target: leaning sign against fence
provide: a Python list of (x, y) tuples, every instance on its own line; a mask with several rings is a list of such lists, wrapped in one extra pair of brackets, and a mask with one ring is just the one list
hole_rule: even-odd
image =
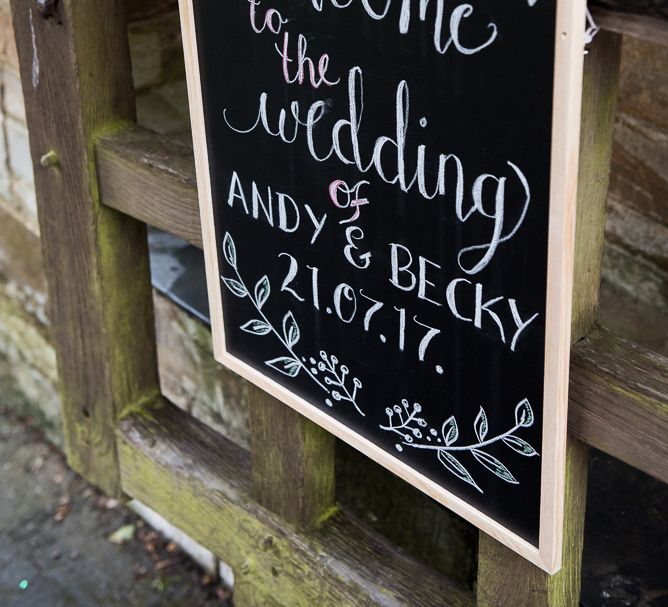
[(574, 215), (585, 8), (584, 0), (477, 0), (467, 3), (420, 0), (309, 0), (181, 0), (215, 351), (218, 359), (548, 571), (560, 567)]

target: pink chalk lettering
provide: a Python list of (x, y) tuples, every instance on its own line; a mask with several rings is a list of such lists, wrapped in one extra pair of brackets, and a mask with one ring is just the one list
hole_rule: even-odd
[(339, 83), (340, 79), (333, 81), (328, 80), (326, 75), (329, 65), (329, 58), (328, 54), (322, 54), (318, 62), (317, 68), (312, 59), (307, 55), (308, 47), (308, 42), (303, 34), (298, 34), (297, 51), (297, 69), (294, 76), (290, 76), (290, 68), (289, 64), (294, 62), (290, 57), (289, 42), (289, 32), (284, 32), (283, 45), (282, 50), (276, 44), (276, 49), (282, 59), (283, 74), (287, 83), (290, 84), (297, 82), (301, 85), (305, 81), (306, 72), (308, 71), (311, 86), (317, 89), (323, 84), (327, 86), (333, 86)]
[[(329, 187), (329, 195), (331, 200), (336, 207), (342, 209), (354, 209), (354, 213), (350, 218), (339, 221), (341, 225), (354, 222), (360, 217), (360, 207), (371, 203), (367, 198), (360, 197), (359, 192), (360, 188), (364, 185), (369, 185), (369, 182), (365, 180), (359, 182), (351, 189), (345, 181), (339, 179), (332, 182)], [(345, 203), (342, 204), (339, 199), (339, 192), (343, 193), (346, 198)]]
[(260, 4), (260, 0), (248, 0), (250, 6), (249, 13), (251, 26), (255, 33), (261, 34), (266, 28), (274, 34), (280, 34), (283, 25), (287, 23), (287, 19), (283, 19), (280, 12), (273, 8), (266, 11), (263, 23), (261, 27), (257, 27), (256, 12), (256, 7)]

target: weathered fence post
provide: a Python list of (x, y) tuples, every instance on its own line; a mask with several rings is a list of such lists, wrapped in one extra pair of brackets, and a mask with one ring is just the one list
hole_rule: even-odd
[[(585, 59), (580, 160), (573, 297), (572, 338), (574, 343), (586, 335), (595, 323), (597, 314), (605, 221), (605, 208), (608, 186), (621, 47), (621, 35), (602, 32), (595, 39), (591, 50)], [(588, 446), (570, 437), (568, 442), (563, 555), (563, 567), (557, 575), (550, 576), (485, 534), (480, 533), (478, 589), (478, 603), (480, 607), (576, 607), (579, 601), (581, 578), (581, 563), (589, 454)]]
[(333, 436), (281, 402), (256, 387), (250, 387), (251, 394), (249, 399), (251, 431), (253, 490), (258, 502), (282, 517), (289, 523), (297, 527), (306, 528), (311, 527), (333, 510), (335, 496), (334, 467), (334, 452), (335, 440)]
[(64, 432), (69, 463), (74, 469), (112, 496), (121, 493), (115, 438), (115, 421), (123, 408), (136, 406), (158, 395), (153, 317), (145, 225), (100, 204), (93, 152), (95, 137), (135, 117), (134, 97), (123, 0), (63, 0), (51, 4), (33, 0), (11, 0), (11, 6), (19, 56), (33, 159), (42, 159), (34, 168), (44, 260), (49, 281), (50, 313), (61, 385)]

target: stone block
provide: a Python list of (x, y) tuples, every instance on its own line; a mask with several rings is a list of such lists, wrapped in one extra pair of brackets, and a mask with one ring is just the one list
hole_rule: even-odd
[(129, 503), (129, 507), (142, 518), (154, 529), (158, 531), (167, 538), (177, 544), (195, 561), (204, 569), (211, 574), (217, 575), (218, 561), (215, 555), (210, 551), (190, 537), (163, 517), (157, 512), (138, 500), (134, 499)]
[(13, 179), (12, 184), (12, 189), (14, 204), (14, 208), (17, 210), (16, 215), (25, 226), (36, 235), (40, 234), (37, 211), (36, 195), (33, 183), (24, 181), (19, 179)]
[(619, 98), (619, 109), (625, 113), (664, 129), (668, 129), (668, 70), (668, 46), (650, 43), (627, 35), (624, 39), (622, 59)]
[(616, 243), (635, 255), (640, 256), (650, 261), (664, 272), (668, 273), (668, 226), (658, 222), (616, 200), (610, 199), (608, 205), (608, 212), (606, 224), (606, 236), (609, 242)]
[(210, 329), (161, 295), (155, 293), (154, 297), (160, 380), (162, 392), (168, 399), (243, 448), (248, 448), (249, 442), (247, 399), (247, 383), (237, 375), (221, 366), (213, 359)]
[(8, 0), (3, 0), (0, 3), (0, 63), (10, 65), (18, 70), (18, 56), (14, 37), (10, 9)]
[(23, 125), (26, 125), (26, 118), (23, 91), (19, 72), (11, 66), (5, 66), (3, 70), (3, 111), (8, 115), (12, 117)]
[(651, 168), (643, 159), (626, 147), (623, 135), (620, 133), (614, 144), (612, 160), (610, 188), (610, 199), (622, 202), (658, 222), (668, 226), (668, 176)]
[(134, 28), (130, 28), (129, 36), (131, 49), (133, 81), (136, 89), (142, 89), (157, 85), (163, 81), (162, 56), (161, 38), (157, 31)]
[(174, 11), (178, 9), (178, 0), (128, 0), (127, 6), (128, 12), (128, 20), (131, 22), (145, 19), (166, 13)]
[(7, 201), (11, 200), (12, 196), (11, 189), (11, 173), (9, 169), (8, 156), (7, 141), (5, 135), (5, 119), (4, 114), (0, 111), (0, 198), (3, 198)]
[(630, 154), (638, 159), (662, 179), (668, 182), (668, 129), (664, 129), (654, 123), (641, 120), (629, 114), (618, 113), (615, 128), (615, 140)]
[(6, 116), (5, 119), (5, 131), (10, 169), (14, 177), (28, 184), (32, 184), (34, 179), (33, 174), (33, 168), (27, 128), (23, 123)]
[(185, 80), (185, 71), (180, 30), (180, 22), (178, 12), (175, 11), (146, 20), (132, 23), (129, 28), (129, 37), (135, 87), (139, 90), (155, 87), (165, 82), (175, 79)]
[(137, 99), (137, 118), (139, 124), (160, 134), (169, 136), (179, 141), (190, 143), (192, 140), (188, 115), (187, 92), (184, 81), (179, 80), (166, 83), (158, 87), (138, 92)]
[(599, 323), (608, 329), (648, 349), (668, 357), (668, 327), (666, 327), (666, 314), (662, 311), (640, 299), (633, 293), (615, 286), (604, 280), (601, 285)]
[(44, 272), (40, 239), (20, 221), (13, 216), (0, 210), (0, 276), (13, 283), (20, 285), (22, 289), (33, 294), (32, 296), (36, 303), (41, 303), (43, 310), (47, 291), (46, 277)]
[(26, 311), (21, 289), (18, 285), (0, 279), (0, 361), (0, 391), (4, 405), (9, 405), (21, 414), (35, 416), (48, 431), (50, 439), (60, 442), (60, 400), (58, 395), (56, 357), (55, 352), (45, 335), (45, 331), (31, 314)]
[(607, 241), (604, 251), (602, 273), (602, 279), (615, 289), (652, 308), (664, 318), (664, 322), (654, 329), (665, 333), (666, 319), (668, 315), (668, 274), (646, 258), (627, 250), (623, 246)]

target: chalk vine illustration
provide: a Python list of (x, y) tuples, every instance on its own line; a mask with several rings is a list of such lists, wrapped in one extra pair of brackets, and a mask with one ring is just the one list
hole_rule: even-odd
[(221, 276), (222, 281), (230, 292), (237, 297), (242, 298), (248, 297), (259, 317), (248, 321), (239, 327), (245, 332), (258, 336), (264, 336), (273, 333), (284, 348), (287, 354), (265, 361), (265, 364), (280, 373), (293, 378), (304, 372), (329, 396), (324, 400), (327, 406), (332, 407), (335, 401), (347, 403), (353, 406), (360, 415), (365, 416), (356, 401), (358, 392), (362, 387), (362, 382), (356, 377), (349, 377), (350, 370), (346, 365), (340, 364), (338, 358), (323, 351), (319, 353), (320, 361), (312, 357), (301, 357), (295, 353), (294, 349), (301, 337), (301, 332), (292, 312), (288, 311), (283, 318), (281, 332), (274, 326), (262, 310), (271, 294), (271, 287), (269, 279), (266, 275), (258, 280), (252, 293), (238, 271), (236, 247), (232, 236), (226, 232), (223, 241), (223, 252), (225, 260), (234, 271), (236, 278)]
[(489, 427), (486, 411), (481, 407), (474, 423), (474, 429), (478, 442), (465, 445), (456, 445), (459, 438), (459, 427), (453, 415), (442, 424), (440, 433), (433, 427), (428, 429), (429, 423), (418, 415), (423, 411), (419, 402), (412, 405), (404, 398), (399, 405), (386, 409), (389, 424), (379, 426), (383, 430), (395, 433), (402, 438), (395, 446), (398, 452), (403, 452), (405, 448), (428, 450), (435, 451), (439, 461), (449, 472), (477, 489), (480, 493), (484, 493), (467, 469), (454, 454), (470, 454), (478, 463), (504, 481), (513, 484), (520, 484), (500, 460), (483, 450), (489, 446), (501, 442), (514, 451), (526, 457), (539, 456), (538, 452), (527, 442), (514, 434), (518, 429), (531, 427), (534, 422), (534, 413), (527, 398), (520, 401), (515, 408), (515, 425), (508, 431), (491, 438), (487, 438)]

